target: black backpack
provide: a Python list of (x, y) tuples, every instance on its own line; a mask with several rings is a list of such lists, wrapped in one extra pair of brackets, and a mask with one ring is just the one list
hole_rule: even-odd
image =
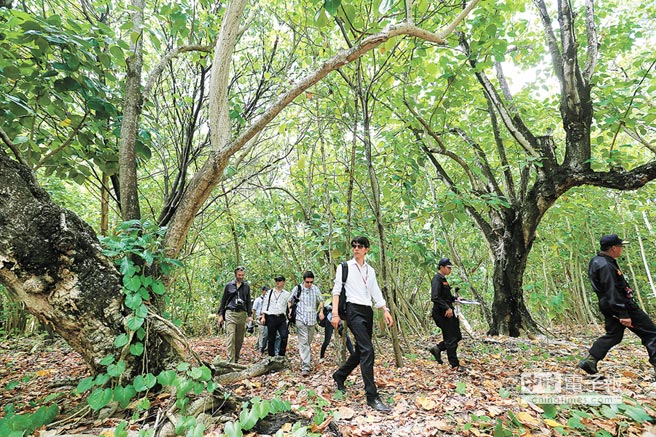
[(291, 301), (290, 299), (291, 305), (288, 314), (288, 325), (295, 325), (296, 319), (297, 309), (297, 305), (300, 299), (300, 295), (302, 290), (301, 288), (302, 284), (298, 284), (295, 288), (296, 291), (292, 293)]
[(341, 319), (346, 320), (347, 305), (346, 296), (345, 283), (348, 277), (348, 265), (345, 261), (341, 263), (342, 269), (342, 285), (340, 294), (339, 298), (338, 309), (338, 315)]

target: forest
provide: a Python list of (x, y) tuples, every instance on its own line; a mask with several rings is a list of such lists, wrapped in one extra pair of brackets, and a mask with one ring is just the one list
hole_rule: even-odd
[[(0, 435), (204, 436), (320, 435), (656, 435), (655, 371), (639, 338), (630, 333), (599, 365), (606, 379), (590, 378), (575, 367), (605, 327), (588, 275), (588, 262), (599, 250), (599, 237), (614, 233), (629, 241), (619, 262), (641, 308), (656, 318), (655, 247), (656, 111), (655, 2), (574, 0), (308, 0), (281, 2), (190, 0), (0, 0), (0, 393)], [(395, 322), (389, 328), (375, 315), (376, 382), (393, 409), (389, 416), (370, 411), (363, 403), (358, 370), (349, 378), (347, 395), (336, 394), (330, 375), (345, 358), (344, 337), (335, 337), (324, 362), (317, 361), (323, 329), (314, 337), (312, 376), (299, 382), (298, 352), (292, 332), (287, 360), (268, 359), (255, 352), (256, 336), (248, 335), (240, 365), (225, 363), (225, 332), (215, 321), (221, 295), (236, 266), (244, 266), (253, 294), (282, 274), (291, 289), (309, 269), (327, 300), (340, 262), (351, 258), (351, 239), (362, 234), (372, 242), (368, 256)], [(461, 305), (462, 355), (469, 373), (457, 375), (438, 365), (427, 350), (443, 337), (431, 318), (431, 281), (443, 256), (453, 261), (449, 284), (478, 305)], [(562, 390), (615, 396), (612, 402), (527, 401), (526, 377), (562, 378)]]

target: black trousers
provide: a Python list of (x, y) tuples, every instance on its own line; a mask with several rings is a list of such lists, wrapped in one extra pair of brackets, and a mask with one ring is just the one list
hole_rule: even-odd
[[(323, 343), (321, 347), (320, 358), (324, 358), (326, 350), (332, 338), (334, 329), (330, 321), (326, 321), (324, 339)], [(346, 332), (346, 345), (348, 350), (350, 354), (354, 353), (354, 349), (348, 332)], [(340, 324), (341, 327), (341, 321)]]
[[(629, 316), (632, 321), (633, 327), (628, 328), (638, 336), (647, 350), (649, 357), (649, 362), (656, 368), (656, 325), (643, 310), (639, 309), (629, 310)], [(622, 341), (626, 327), (620, 323), (618, 319), (612, 316), (604, 314), (606, 332), (603, 336), (596, 340), (588, 352), (598, 360), (602, 360), (611, 348), (618, 344)]]
[(275, 356), (276, 338), (278, 333), (280, 336), (279, 356), (285, 356), (288, 339), (288, 328), (286, 316), (284, 314), (280, 315), (273, 315), (267, 314), (265, 317), (265, 324), (267, 328), (267, 340), (268, 356)]
[(369, 306), (358, 305), (350, 303), (347, 306), (347, 319), (348, 327), (353, 334), (355, 341), (355, 349), (344, 364), (332, 375), (339, 380), (345, 381), (349, 374), (359, 365), (366, 393), (367, 401), (371, 401), (378, 397), (378, 392), (374, 380), (374, 348), (372, 343), (373, 323), (373, 309)]
[(432, 317), (437, 326), (441, 328), (443, 337), (443, 341), (437, 344), (437, 348), (441, 351), (446, 351), (449, 364), (453, 367), (459, 367), (459, 360), (457, 356), (457, 346), (462, 337), (458, 318), (454, 316), (448, 319), (444, 314), (440, 314), (441, 310), (435, 308), (432, 313)]

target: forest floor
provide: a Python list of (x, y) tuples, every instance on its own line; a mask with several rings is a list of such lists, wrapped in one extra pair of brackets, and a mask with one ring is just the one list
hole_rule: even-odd
[[(329, 347), (325, 361), (317, 362), (310, 376), (301, 377), (295, 334), (291, 334), (288, 349), (290, 369), (228, 385), (225, 389), (240, 399), (278, 397), (291, 403), (293, 412), (309, 420), (327, 423), (332, 416), (334, 426), (319, 428), (324, 435), (363, 436), (513, 436), (517, 435), (550, 436), (558, 435), (591, 436), (656, 436), (656, 386), (653, 382), (654, 371), (638, 338), (629, 333), (599, 366), (603, 379), (590, 378), (575, 367), (599, 332), (592, 327), (586, 334), (563, 333), (556, 337), (531, 340), (502, 337), (465, 338), (458, 347), (461, 360), (469, 371), (457, 374), (445, 364), (440, 366), (425, 349), (440, 339), (436, 337), (416, 340), (407, 350), (402, 367), (396, 367), (391, 344), (386, 338), (375, 338), (377, 350), (375, 374), (381, 397), (393, 408), (390, 414), (377, 413), (366, 405), (359, 368), (348, 378), (346, 395), (336, 393), (331, 374), (336, 369), (333, 346)], [(75, 393), (76, 382), (89, 374), (80, 357), (61, 340), (47, 342), (40, 338), (14, 338), (0, 341), (0, 408), (11, 404), (17, 413), (33, 411), (39, 406), (57, 403), (61, 412), (56, 422), (34, 434), (40, 437), (67, 435), (92, 435), (113, 436), (112, 430), (123, 418), (98, 419), (88, 414), (83, 417), (69, 417), (83, 398)], [(225, 357), (223, 336), (192, 339), (193, 348), (205, 360)], [(255, 349), (256, 336), (247, 336), (239, 363), (254, 363), (263, 358)], [(318, 357), (323, 336), (315, 335), (312, 357)], [(205, 436), (221, 436), (223, 428), (206, 429)], [(291, 435), (291, 422), (281, 425), (285, 435)], [(138, 421), (131, 427), (135, 436), (140, 426)], [(155, 399), (150, 409), (156, 409), (160, 400)], [(246, 436), (258, 436), (253, 431)]]

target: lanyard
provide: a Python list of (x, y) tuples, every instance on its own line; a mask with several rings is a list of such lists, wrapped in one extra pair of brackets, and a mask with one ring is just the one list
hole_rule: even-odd
[(368, 266), (369, 265), (365, 264), (366, 270), (366, 274), (367, 275), (363, 276), (360, 267), (357, 262), (355, 264), (360, 274), (361, 278), (363, 281), (365, 288), (367, 288), (368, 274)]

